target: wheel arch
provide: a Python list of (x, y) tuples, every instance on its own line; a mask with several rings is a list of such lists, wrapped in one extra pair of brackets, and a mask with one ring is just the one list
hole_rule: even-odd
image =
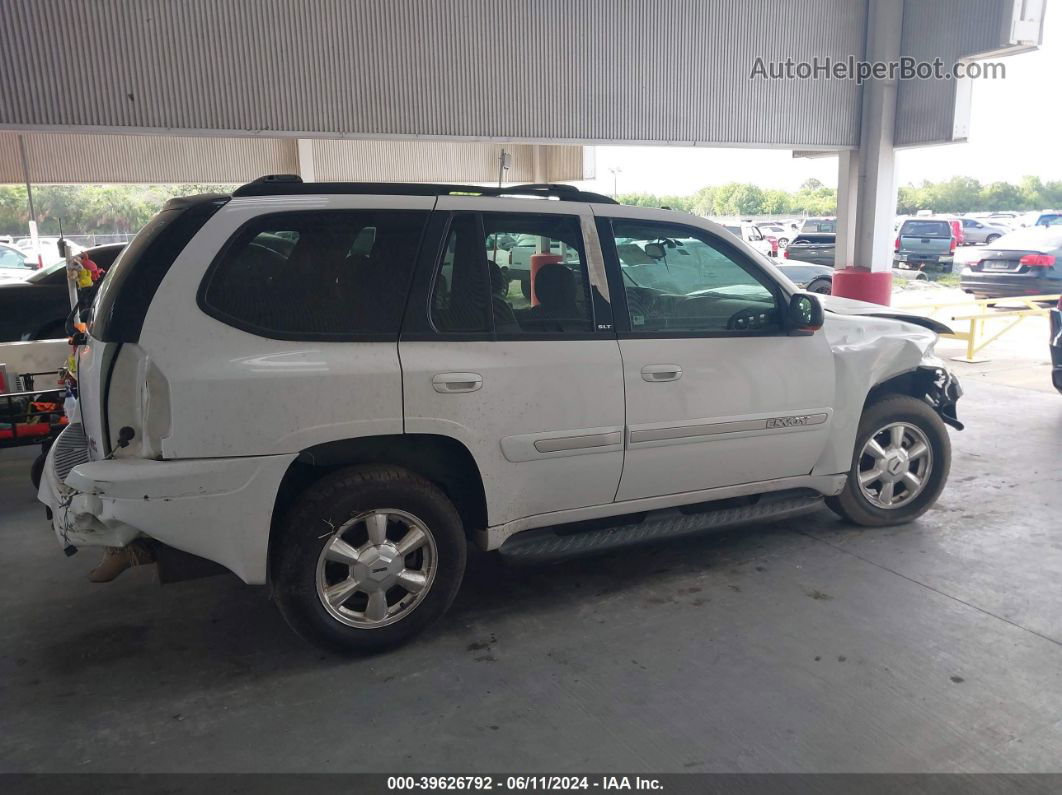
[(906, 395), (926, 402), (935, 409), (945, 423), (961, 431), (964, 426), (957, 418), (955, 411), (956, 402), (963, 393), (956, 380), (945, 368), (926, 365), (897, 374), (875, 385), (869, 390), (863, 407), (863, 411), (873, 404), (890, 395)]
[(269, 571), (273, 570), (274, 541), (280, 531), (282, 522), (292, 504), (305, 489), (324, 476), (339, 469), (352, 466), (385, 465), (403, 467), (429, 480), (439, 487), (455, 505), (470, 540), (475, 538), (475, 531), (487, 527), (486, 497), (481, 471), (470, 450), (461, 442), (453, 437), (431, 434), (394, 434), (341, 439), (322, 443), (300, 451), (282, 478), (273, 510), (268, 553)]

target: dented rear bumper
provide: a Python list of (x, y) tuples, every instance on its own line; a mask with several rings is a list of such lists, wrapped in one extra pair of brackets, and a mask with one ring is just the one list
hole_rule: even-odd
[(54, 464), (58, 442), (49, 453), (37, 498), (51, 509), (53, 530), (62, 546), (124, 546), (141, 535), (225, 566), (246, 582), (253, 584), (266, 582), (269, 532), (277, 490), (294, 455), (161, 461), (133, 458), (76, 463), (63, 478)]

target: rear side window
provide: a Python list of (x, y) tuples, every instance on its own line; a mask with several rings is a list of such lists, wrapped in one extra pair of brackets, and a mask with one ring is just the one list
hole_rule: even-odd
[(263, 336), (279, 339), (356, 338), (385, 339), (397, 337), (422, 230), (429, 213), (418, 211), (321, 211), (274, 214), (259, 217), (238, 231), (208, 272), (199, 296), (203, 310), (230, 325)]
[(905, 221), (900, 231), (900, 236), (925, 237), (939, 237), (950, 238), (952, 235), (951, 225), (945, 221), (918, 221), (910, 220)]
[(561, 214), (524, 214), (488, 213), (480, 215), (459, 214), (454, 217), (436, 273), (431, 296), (431, 322), (436, 331), (443, 333), (492, 332), (502, 337), (514, 337), (586, 334), (593, 331), (593, 315), (579, 219)]

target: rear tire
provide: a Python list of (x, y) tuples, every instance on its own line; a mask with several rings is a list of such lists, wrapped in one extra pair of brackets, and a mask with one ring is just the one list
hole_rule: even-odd
[(459, 588), (466, 565), (466, 542), (461, 520), (452, 503), (438, 487), (408, 470), (389, 466), (349, 467), (331, 474), (305, 489), (283, 522), (273, 563), (273, 594), (283, 617), (300, 636), (318, 645), (343, 652), (375, 652), (404, 643), (446, 613)]
[[(860, 422), (851, 467), (842, 494), (826, 499), (827, 506), (843, 518), (864, 526), (889, 526), (912, 521), (929, 509), (937, 499), (946, 482), (950, 466), (950, 440), (943, 422), (934, 410), (925, 402), (906, 395), (892, 395), (866, 407)], [(888, 455), (877, 457), (877, 450)]]

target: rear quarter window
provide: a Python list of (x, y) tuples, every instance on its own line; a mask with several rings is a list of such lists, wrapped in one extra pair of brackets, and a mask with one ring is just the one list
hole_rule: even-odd
[(209, 269), (199, 293), (200, 308), (228, 325), (265, 337), (280, 339), (396, 339), (427, 213), (422, 211), (340, 211), (290, 212), (260, 216), (238, 230)]

